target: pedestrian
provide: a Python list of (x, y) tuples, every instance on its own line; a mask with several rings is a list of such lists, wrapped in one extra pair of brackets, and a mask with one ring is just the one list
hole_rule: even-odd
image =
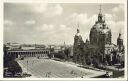
[(110, 77), (108, 70), (105, 75), (107, 79), (108, 78)]

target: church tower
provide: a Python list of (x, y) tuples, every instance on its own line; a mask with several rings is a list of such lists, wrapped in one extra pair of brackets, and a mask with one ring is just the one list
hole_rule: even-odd
[(84, 42), (81, 35), (80, 34), (79, 26), (78, 24), (77, 32), (74, 37), (74, 41), (73, 50), (73, 59), (75, 63), (80, 63), (82, 59), (81, 60), (82, 56), (81, 58), (83, 51), (82, 50), (84, 47)]
[(121, 33), (119, 33), (119, 35), (117, 39), (117, 45), (120, 53), (122, 51), (124, 46), (123, 45), (123, 40), (121, 36)]

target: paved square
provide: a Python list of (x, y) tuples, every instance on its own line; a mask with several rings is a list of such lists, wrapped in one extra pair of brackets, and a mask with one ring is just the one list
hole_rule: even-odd
[[(92, 77), (105, 74), (105, 72), (101, 71), (96, 71), (82, 68), (78, 67), (75, 65), (64, 62), (56, 61), (49, 59), (42, 59), (32, 58), (28, 58), (23, 60), (18, 60), (18, 62), (22, 68), (23, 70), (23, 72), (27, 72), (31, 74), (32, 74), (32, 75), (31, 79), (32, 77), (37, 78), (79, 78), (83, 76), (86, 77)], [(28, 64), (27, 62), (28, 60)]]

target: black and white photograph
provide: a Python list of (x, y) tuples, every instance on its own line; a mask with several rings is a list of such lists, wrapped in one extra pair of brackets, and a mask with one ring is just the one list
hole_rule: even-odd
[(90, 78), (103, 78), (101, 79), (110, 78), (123, 79), (127, 76), (126, 70), (127, 66), (126, 64), (127, 58), (126, 60), (127, 54), (127, 32), (125, 10), (126, 5), (123, 3), (33, 3), (23, 3), (3, 2), (3, 13), (4, 17), (3, 24), (3, 78), (22, 78), (20, 79), (26, 78), (30, 79), (37, 78), (43, 79), (44, 78), (85, 78), (83, 79)]

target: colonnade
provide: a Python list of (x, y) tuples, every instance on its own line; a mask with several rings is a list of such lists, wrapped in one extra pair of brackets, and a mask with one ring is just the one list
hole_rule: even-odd
[(47, 57), (48, 55), (49, 53), (50, 55), (50, 50), (24, 50), (20, 51), (22, 50), (18, 51), (12, 50), (14, 51), (11, 50), (7, 52), (9, 53), (7, 54), (10, 54), (14, 56), (16, 57), (14, 58), (27, 57)]

